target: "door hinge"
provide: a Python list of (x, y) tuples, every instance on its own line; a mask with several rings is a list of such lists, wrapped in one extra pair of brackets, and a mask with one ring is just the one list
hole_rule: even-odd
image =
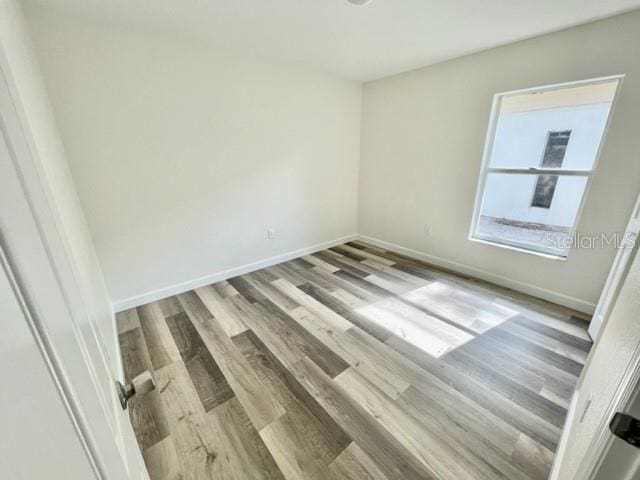
[(614, 416), (610, 424), (610, 430), (614, 435), (632, 445), (640, 448), (640, 420), (637, 419), (627, 414), (617, 412)]

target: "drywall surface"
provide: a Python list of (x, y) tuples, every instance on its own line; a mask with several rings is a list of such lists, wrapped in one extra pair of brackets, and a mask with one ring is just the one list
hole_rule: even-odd
[[(355, 233), (360, 132), (361, 85), (354, 83), (232, 56), (166, 35), (121, 31), (115, 27), (94, 25), (75, 17), (63, 17), (35, 7), (27, 9), (27, 16), (46, 84), (111, 298), (116, 302)], [(267, 229), (275, 229), (275, 239), (267, 239)]]
[(556, 299), (588, 311), (597, 300), (615, 253), (614, 248), (573, 249), (566, 261), (553, 260), (467, 240), (493, 95), (500, 92), (618, 74), (626, 74), (603, 148), (599, 164), (577, 227), (582, 234), (623, 231), (640, 188), (640, 136), (637, 128), (640, 109), (640, 11), (628, 14), (525, 41), (365, 84), (363, 88), (361, 160), (360, 167), (358, 233), (515, 281), (558, 293)]

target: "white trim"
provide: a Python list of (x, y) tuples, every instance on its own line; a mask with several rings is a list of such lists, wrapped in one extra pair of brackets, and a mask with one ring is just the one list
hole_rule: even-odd
[(638, 223), (640, 220), (640, 194), (639, 194), (628, 222), (625, 231), (625, 239), (631, 233), (633, 236), (635, 245), (631, 248), (625, 246), (619, 249), (615, 257), (610, 271), (607, 278), (588, 330), (589, 335), (595, 341), (598, 337), (606, 320), (609, 316), (628, 273), (628, 269), (636, 255), (638, 235), (640, 229)]
[(546, 258), (559, 261), (566, 261), (567, 257), (552, 253), (548, 253), (542, 250), (534, 250), (522, 247), (517, 244), (512, 245), (508, 243), (497, 243), (491, 239), (492, 237), (483, 238), (482, 236), (478, 236), (469, 238), (470, 241), (505, 249), (519, 252), (527, 254)]
[(113, 308), (115, 312), (119, 312), (191, 290), (230, 278), (248, 273), (281, 263), (296, 258), (307, 255), (338, 245), (355, 240), (358, 236), (354, 234), (353, 234), (299, 249), (258, 261), (225, 270), (209, 274), (201, 277), (172, 285), (131, 297), (113, 302)]
[(378, 247), (399, 253), (441, 267), (446, 268), (461, 274), (467, 275), (549, 301), (588, 314), (592, 314), (595, 308), (595, 303), (563, 294), (517, 280), (446, 259), (364, 235), (357, 235), (358, 239)]
[(548, 91), (562, 89), (571, 86), (589, 85), (592, 84), (607, 83), (613, 80), (625, 78), (625, 74), (615, 74), (613, 75), (580, 80), (564, 82), (542, 86), (531, 87), (522, 89), (508, 91), (496, 94), (504, 97), (541, 91)]
[(558, 476), (560, 471), (561, 462), (556, 460), (562, 458), (566, 449), (568, 440), (571, 423), (571, 419), (573, 419), (576, 413), (579, 392), (579, 388), (573, 393), (567, 415), (563, 427), (560, 440), (554, 456), (554, 460), (550, 474), (548, 480), (560, 480)]
[(115, 379), (119, 381), (124, 384), (125, 382), (124, 362), (123, 362), (121, 349), (119, 339), (118, 327), (113, 304), (111, 304), (111, 314), (113, 334), (115, 345), (114, 352), (117, 358), (115, 360), (116, 364), (115, 365), (116, 371), (114, 372), (115, 376)]

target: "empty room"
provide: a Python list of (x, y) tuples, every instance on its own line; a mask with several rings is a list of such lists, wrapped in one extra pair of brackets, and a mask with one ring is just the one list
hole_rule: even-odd
[(636, 240), (640, 232), (640, 0), (507, 1), (381, 0), (0, 0), (0, 356), (4, 384), (0, 391), (0, 477), (9, 480), (628, 480), (640, 477), (640, 259)]

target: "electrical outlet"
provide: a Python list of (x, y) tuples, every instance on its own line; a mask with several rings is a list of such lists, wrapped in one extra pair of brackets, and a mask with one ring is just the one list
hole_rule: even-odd
[(431, 225), (427, 224), (425, 224), (423, 231), (425, 236), (429, 237), (431, 234), (432, 230)]
[(276, 237), (276, 233), (275, 229), (271, 228), (268, 228), (267, 231), (267, 239), (270, 240), (274, 240)]

